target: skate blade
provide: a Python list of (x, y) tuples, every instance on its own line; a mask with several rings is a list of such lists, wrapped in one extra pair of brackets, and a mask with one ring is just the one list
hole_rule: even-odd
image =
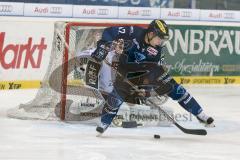
[(103, 133), (97, 133), (96, 137), (102, 137)]
[(211, 123), (213, 124), (205, 124), (205, 127), (208, 128), (212, 128), (216, 127), (215, 124)]

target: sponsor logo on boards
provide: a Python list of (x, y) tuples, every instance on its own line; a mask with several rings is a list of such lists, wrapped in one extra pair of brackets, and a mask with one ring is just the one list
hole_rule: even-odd
[(62, 7), (50, 7), (50, 13), (55, 14), (61, 14), (63, 10)]
[(188, 11), (169, 11), (167, 15), (167, 16), (172, 17), (191, 17), (192, 16), (192, 12)]
[(131, 10), (129, 9), (127, 13), (127, 15), (136, 16), (151, 16), (152, 14), (151, 10), (147, 9), (141, 10)]
[(39, 43), (33, 43), (33, 37), (29, 37), (26, 43), (18, 44), (8, 43), (10, 44), (5, 44), (5, 32), (0, 32), (0, 67), (7, 69), (26, 68), (30, 67), (35, 68), (40, 68), (40, 67), (42, 60), (44, 50), (46, 50), (47, 46), (45, 42), (45, 38), (42, 37)]
[(0, 12), (8, 13), (13, 11), (13, 6), (11, 5), (0, 5)]
[(97, 14), (100, 15), (109, 15), (109, 10), (107, 9), (101, 8), (97, 10)]
[(92, 15), (96, 14), (96, 10), (94, 9), (90, 9), (84, 8), (82, 12), (83, 14), (88, 15)]
[(40, 8), (41, 7), (36, 7), (35, 6), (34, 13), (48, 13), (49, 11), (48, 7)]

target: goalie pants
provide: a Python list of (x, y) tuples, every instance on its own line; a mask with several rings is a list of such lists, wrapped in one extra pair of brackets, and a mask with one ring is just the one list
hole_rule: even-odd
[[(169, 82), (173, 85), (173, 89), (172, 90), (168, 95), (170, 98), (176, 101), (178, 101), (179, 105), (181, 106), (187, 111), (191, 113), (196, 116), (197, 115), (202, 111), (202, 108), (198, 103), (186, 90), (182, 85), (178, 84), (175, 80), (168, 76), (166, 77), (171, 80)], [(110, 125), (114, 117), (116, 116), (119, 109), (124, 100), (123, 101), (124, 97), (119, 96), (119, 95), (115, 89), (112, 92), (106, 96), (106, 102), (103, 108), (101, 115), (101, 122), (105, 124)]]

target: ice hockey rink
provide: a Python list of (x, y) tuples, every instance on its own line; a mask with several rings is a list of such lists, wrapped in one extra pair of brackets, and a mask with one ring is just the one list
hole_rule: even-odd
[[(226, 85), (222, 86), (191, 86), (187, 87), (189, 92), (202, 104), (206, 112), (214, 117), (216, 126), (215, 128), (207, 128), (208, 136), (196, 136), (184, 134), (175, 127), (149, 127), (145, 128), (141, 127), (132, 129), (116, 128), (109, 128), (102, 137), (96, 137), (95, 126), (67, 123), (59, 121), (40, 121), (12, 119), (6, 116), (7, 110), (16, 106), (20, 103), (25, 103), (34, 98), (37, 90), (14, 90), (0, 91), (0, 159), (3, 160), (128, 160), (177, 160), (227, 160), (238, 160), (240, 156), (240, 109), (239, 105), (240, 91), (240, 86), (231, 86)], [(188, 121), (181, 124), (189, 128), (203, 128), (193, 117), (192, 121)], [(169, 100), (166, 105), (174, 109), (174, 113), (182, 113), (186, 112), (175, 103)], [(153, 136), (155, 134), (161, 135), (161, 139), (154, 139)]]

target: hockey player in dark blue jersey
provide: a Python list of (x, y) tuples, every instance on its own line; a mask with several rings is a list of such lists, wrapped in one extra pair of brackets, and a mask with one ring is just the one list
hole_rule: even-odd
[[(150, 62), (155, 63), (159, 65), (164, 65), (164, 46), (165, 42), (169, 39), (169, 34), (168, 27), (163, 20), (153, 20), (147, 29), (135, 26), (130, 26), (114, 27), (106, 28), (103, 33), (102, 38), (98, 43), (98, 46), (92, 55), (92, 57), (98, 61), (103, 61), (106, 57), (109, 51), (110, 46), (108, 45), (114, 42), (124, 42), (124, 50), (122, 45), (115, 45), (115, 50), (118, 55), (127, 55), (127, 61), (136, 65), (146, 62)], [(160, 90), (156, 89), (156, 93), (160, 95), (167, 94), (171, 98), (176, 101), (186, 110), (191, 113), (202, 123), (209, 126), (214, 126), (212, 117), (208, 116), (204, 113), (202, 108), (192, 96), (188, 93), (184, 87), (176, 82), (172, 77), (167, 74), (162, 75), (162, 80), (172, 85), (172, 89), (166, 92), (161, 90), (162, 86), (159, 86)], [(130, 89), (126, 91), (126, 86), (124, 91), (122, 93), (120, 88), (119, 90), (119, 81), (118, 79), (114, 83), (113, 87), (107, 96), (105, 105), (102, 111), (101, 116), (101, 123), (96, 129), (99, 133), (103, 133), (108, 127), (111, 123), (113, 119), (116, 115), (121, 105), (126, 99), (129, 95), (127, 94), (132, 92)], [(143, 89), (141, 93), (137, 93), (137, 95), (145, 96), (149, 96), (149, 91), (144, 89)]]

